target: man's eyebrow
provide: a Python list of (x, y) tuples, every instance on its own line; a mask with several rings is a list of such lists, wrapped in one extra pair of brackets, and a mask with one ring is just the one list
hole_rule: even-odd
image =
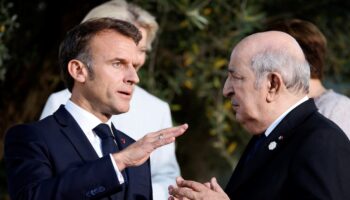
[(148, 46), (139, 46), (139, 50), (144, 51), (148, 51), (150, 50), (146, 47)]
[(123, 58), (118, 57), (114, 57), (116, 58), (113, 58), (107, 61), (111, 62), (115, 62), (118, 61), (123, 63), (127, 62), (127, 60)]
[(231, 73), (236, 73), (236, 71), (234, 67), (233, 66), (229, 66), (228, 68), (228, 72)]

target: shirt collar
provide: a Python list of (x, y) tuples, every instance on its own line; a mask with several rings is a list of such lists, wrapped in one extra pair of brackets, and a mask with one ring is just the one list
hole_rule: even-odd
[[(91, 130), (101, 123), (102, 123), (100, 119), (99, 119), (94, 115), (86, 110), (82, 108), (70, 100), (68, 100), (65, 106), (66, 110), (71, 114), (81, 128), (85, 134), (91, 132)], [(110, 119), (105, 123), (108, 124), (110, 128), (111, 126), (111, 119)]]
[(286, 111), (281, 115), (269, 126), (265, 132), (265, 136), (268, 137), (268, 136), (275, 128), (284, 118), (286, 115), (299, 105), (304, 102), (308, 100), (309, 98), (306, 96), (305, 96), (292, 106)]

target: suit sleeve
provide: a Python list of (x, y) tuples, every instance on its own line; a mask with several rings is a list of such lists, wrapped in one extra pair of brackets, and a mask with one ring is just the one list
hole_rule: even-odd
[(350, 165), (350, 159), (346, 159), (350, 154), (350, 144), (346, 136), (339, 131), (329, 130), (329, 129), (319, 131), (315, 134), (307, 139), (298, 153), (294, 160), (291, 168), (292, 170), (291, 176), (294, 181), (294, 186), (299, 187), (300, 193), (296, 194), (295, 199), (321, 199), (319, 200), (328, 199), (350, 199), (349, 182), (350, 184), (350, 175), (349, 171)]
[(91, 162), (73, 164), (66, 170), (59, 173), (55, 171), (51, 156), (43, 137), (40, 137), (40, 130), (36, 130), (35, 126), (25, 125), (21, 125), (10, 129), (6, 135), (5, 142), (5, 153), (4, 157), (7, 172), (9, 192), (12, 200), (18, 199), (25, 200), (29, 199), (34, 200), (39, 200), (48, 199), (53, 200), (76, 199), (94, 199), (114, 193), (119, 189), (120, 191), (120, 185), (116, 176), (109, 155)]
[[(176, 184), (175, 181), (176, 177), (180, 175), (180, 171), (178, 163), (176, 159), (175, 150), (175, 143), (171, 143), (158, 149), (152, 153), (151, 158), (152, 156), (151, 163), (152, 178), (153, 198), (155, 200), (161, 200), (169, 198), (168, 191), (168, 186)], [(165, 104), (163, 111), (163, 115), (160, 129), (168, 128), (172, 126), (172, 122), (170, 109), (168, 104)]]

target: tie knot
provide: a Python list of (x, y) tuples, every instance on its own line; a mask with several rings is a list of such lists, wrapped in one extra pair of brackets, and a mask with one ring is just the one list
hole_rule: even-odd
[(94, 132), (102, 139), (104, 139), (110, 137), (114, 138), (114, 135), (113, 137), (110, 127), (106, 124), (102, 123), (100, 124), (93, 129)]
[(245, 159), (245, 163), (249, 162), (247, 161), (249, 160), (254, 156), (259, 148), (259, 147), (264, 141), (267, 138), (264, 133), (261, 134), (256, 136), (254, 136), (253, 143), (247, 154), (246, 158)]

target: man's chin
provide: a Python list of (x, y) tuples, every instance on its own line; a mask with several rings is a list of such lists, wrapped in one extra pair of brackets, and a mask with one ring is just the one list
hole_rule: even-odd
[(247, 120), (247, 118), (245, 118), (242, 116), (236, 113), (235, 118), (237, 122), (241, 125), (242, 125), (243, 128), (247, 130), (249, 129), (248, 124), (249, 124)]
[(239, 113), (234, 112), (235, 118), (237, 122), (242, 123), (243, 121), (241, 114), (240, 116)]
[(129, 105), (127, 106), (119, 106), (114, 109), (113, 110), (113, 115), (116, 115), (125, 113), (129, 111), (130, 110), (130, 106)]

